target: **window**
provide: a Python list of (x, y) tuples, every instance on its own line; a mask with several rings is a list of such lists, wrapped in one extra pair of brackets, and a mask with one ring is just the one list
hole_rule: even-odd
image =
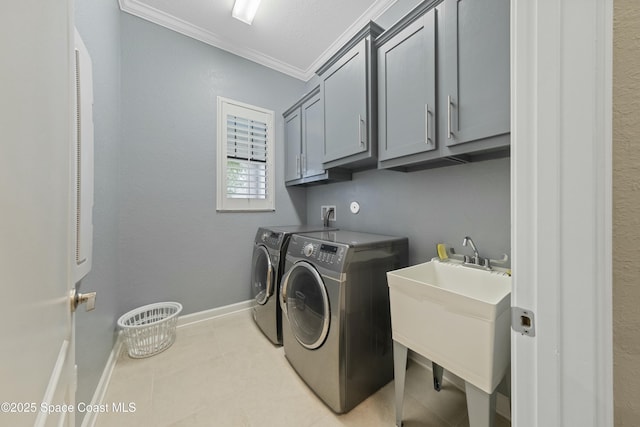
[(273, 124), (274, 112), (224, 98), (218, 97), (217, 127), (218, 131), (217, 150), (217, 178), (218, 182), (217, 211), (274, 211), (274, 147), (275, 141)]

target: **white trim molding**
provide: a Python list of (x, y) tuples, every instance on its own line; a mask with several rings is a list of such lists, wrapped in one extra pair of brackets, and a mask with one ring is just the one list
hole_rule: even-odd
[(304, 81), (307, 81), (313, 77), (316, 71), (336, 53), (342, 47), (348, 42), (370, 21), (374, 21), (384, 14), (387, 10), (397, 2), (397, 0), (377, 0), (372, 6), (327, 48), (305, 71), (305, 76)]
[(275, 210), (275, 145), (277, 140), (274, 123), (276, 118), (274, 111), (218, 96), (217, 101), (217, 159), (216, 208), (217, 212), (262, 212)]
[(231, 314), (249, 310), (254, 306), (256, 300), (247, 300), (241, 302), (198, 312), (178, 317), (177, 327), (178, 328), (217, 318)]
[[(69, 396), (60, 396), (61, 392), (66, 394), (64, 389), (65, 383), (68, 379), (66, 370), (68, 367), (70, 357), (74, 357), (69, 352), (71, 345), (70, 340), (63, 340), (50, 378), (49, 379), (45, 393), (41, 401), (42, 403), (55, 405), (60, 404), (74, 404), (66, 400)], [(40, 410), (37, 415), (34, 425), (36, 427), (42, 427), (46, 426), (48, 420), (49, 412)], [(58, 423), (63, 426), (67, 424), (64, 422), (66, 413), (59, 414)]]
[[(102, 374), (91, 401), (91, 407), (95, 407), (102, 405), (116, 364), (122, 351), (124, 343), (122, 333), (119, 333), (106, 363)], [(84, 416), (80, 427), (93, 427), (97, 420), (98, 412), (94, 411), (87, 411)]]
[(378, 18), (390, 7), (398, 0), (377, 0), (337, 39), (311, 64), (305, 70), (253, 49), (236, 44), (232, 40), (226, 39), (215, 33), (195, 25), (149, 5), (139, 0), (119, 0), (120, 9), (125, 12), (169, 29), (202, 42), (221, 49), (306, 82), (314, 76), (316, 70), (326, 61), (359, 30), (370, 20), (374, 20)]
[(512, 0), (511, 5), (511, 48), (512, 128), (511, 165), (513, 285), (511, 305), (532, 310), (535, 316), (535, 338), (512, 333), (512, 422), (519, 427), (552, 426), (571, 426), (592, 427), (613, 425), (612, 276), (611, 176), (612, 52), (613, 0)]

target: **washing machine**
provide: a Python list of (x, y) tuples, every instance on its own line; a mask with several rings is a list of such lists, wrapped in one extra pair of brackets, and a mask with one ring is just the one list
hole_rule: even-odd
[(345, 413), (393, 379), (393, 364), (390, 311), (386, 272), (407, 266), (409, 241), (405, 238), (345, 231), (334, 231), (292, 236), (287, 249), (285, 267), (287, 271), (282, 280), (280, 298), (283, 317), (283, 338), (285, 355), (292, 367), (321, 400), (336, 413)]
[(255, 322), (273, 344), (282, 344), (281, 309), (278, 301), (280, 280), (284, 272), (284, 261), (286, 249), (291, 235), (295, 233), (315, 232), (325, 230), (334, 230), (336, 229), (320, 226), (301, 225), (297, 226), (267, 226), (258, 228), (254, 242), (252, 259), (251, 276), (251, 285), (252, 295), (256, 302), (252, 310)]

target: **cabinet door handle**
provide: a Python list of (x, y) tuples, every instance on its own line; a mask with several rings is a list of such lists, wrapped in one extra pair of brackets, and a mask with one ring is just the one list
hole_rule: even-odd
[(307, 170), (306, 157), (304, 154), (302, 154), (301, 159), (301, 172), (303, 175), (306, 171)]
[(301, 174), (300, 156), (300, 155), (297, 155), (296, 158), (296, 173), (299, 177)]
[(431, 141), (429, 123), (429, 117), (430, 113), (428, 104), (425, 104), (425, 143), (428, 145)]
[(447, 111), (448, 111), (447, 121), (448, 125), (448, 139), (451, 139), (453, 135), (452, 128), (452, 100), (450, 94), (447, 99), (448, 105)]
[[(366, 124), (365, 119), (364, 121), (362, 117), (359, 113), (358, 117), (359, 123), (358, 122), (359, 143), (361, 147), (365, 147), (366, 145)], [(365, 131), (363, 133), (363, 127), (365, 127)]]

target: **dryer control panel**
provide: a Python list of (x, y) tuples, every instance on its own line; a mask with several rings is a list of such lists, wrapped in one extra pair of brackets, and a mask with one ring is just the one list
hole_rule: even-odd
[(257, 233), (255, 242), (258, 244), (263, 244), (269, 248), (278, 249), (281, 247), (283, 239), (284, 234), (280, 232), (276, 232), (266, 229), (260, 228)]

